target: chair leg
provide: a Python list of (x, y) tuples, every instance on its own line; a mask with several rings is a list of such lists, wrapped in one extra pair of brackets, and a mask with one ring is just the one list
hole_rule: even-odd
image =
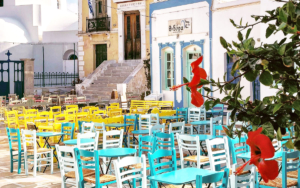
[(25, 174), (27, 177), (28, 173), (28, 164), (27, 157), (27, 153), (24, 153), (24, 161), (25, 165), (24, 163), (25, 169)]
[(53, 152), (51, 150), (50, 155), (51, 160), (50, 158), (51, 162), (50, 160), (51, 168), (51, 174), (53, 174)]
[(37, 169), (37, 156), (35, 153), (34, 158), (34, 163), (33, 172), (33, 176), (36, 177)]
[(21, 172), (21, 159), (22, 155), (21, 157), (21, 152), (18, 152), (18, 174), (22, 173)]
[(13, 153), (14, 152), (10, 151), (10, 157), (11, 165), (10, 172), (13, 173)]

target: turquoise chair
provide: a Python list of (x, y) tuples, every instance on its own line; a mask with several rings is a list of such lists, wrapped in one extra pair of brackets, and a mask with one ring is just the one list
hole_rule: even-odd
[[(238, 137), (232, 139), (228, 137), (228, 140), (230, 145), (230, 149), (232, 156), (233, 164), (237, 164), (237, 156), (241, 154), (246, 153), (250, 151), (249, 147), (246, 143), (247, 138), (242, 136), (240, 140)], [(240, 144), (237, 146), (235, 145)]]
[(78, 121), (79, 131), (81, 134), (82, 132), (82, 124), (85, 122), (86, 123), (90, 123), (91, 121)]
[[(76, 162), (76, 166), (75, 171), (76, 169), (79, 177), (79, 184), (80, 188), (84, 188), (85, 186), (85, 182), (83, 174), (83, 169), (88, 169), (95, 170), (95, 176), (89, 176), (90, 183), (91, 182), (95, 182), (95, 188), (102, 188), (102, 186), (106, 186), (110, 184), (116, 183), (116, 180), (111, 181), (103, 183), (100, 183), (100, 178), (105, 178), (106, 175), (101, 174), (101, 177), (100, 176), (100, 169), (99, 156), (98, 151), (101, 151), (99, 150), (95, 150), (94, 152), (83, 150), (79, 150), (78, 148), (74, 148), (75, 158)], [(93, 157), (93, 160), (87, 161), (83, 161), (82, 162), (81, 157)], [(112, 175), (107, 175), (110, 176)]]
[[(177, 170), (176, 153), (175, 149), (174, 148), (171, 150), (166, 150), (160, 149), (156, 151), (152, 154), (153, 153), (148, 153), (148, 158), (150, 166), (150, 170), (151, 176), (157, 175), (160, 174)], [(168, 161), (166, 161), (160, 162), (162, 161), (161, 159), (168, 156), (172, 156), (172, 159)], [(151, 184), (151, 188), (156, 188), (158, 187), (156, 182), (152, 181), (149, 183)]]
[[(299, 159), (300, 153), (299, 151), (293, 151), (291, 152), (283, 152), (282, 157), (282, 165), (281, 176), (282, 178), (277, 177), (274, 181), (276, 181), (276, 186), (278, 187), (282, 187), (286, 188), (287, 187), (291, 187), (292, 182), (289, 182), (289, 185), (288, 182), (288, 172), (297, 171), (297, 181), (293, 180), (289, 180), (294, 182), (294, 186), (299, 188), (300, 186), (299, 184), (300, 180), (299, 160), (295, 161), (289, 162), (287, 162), (291, 159), (297, 158)], [(261, 178), (257, 175), (259, 174), (257, 171), (256, 176), (256, 184), (256, 188), (269, 188), (274, 187), (269, 184), (265, 183), (263, 180), (259, 181)], [(269, 182), (271, 181), (270, 179)], [(281, 182), (281, 186), (280, 184)]]
[(210, 112), (205, 112), (211, 116), (209, 117), (214, 117), (214, 115), (222, 116), (222, 125), (223, 123), (224, 109), (224, 104), (219, 104), (215, 105), (211, 110), (210, 108)]
[[(21, 165), (23, 162), (25, 168), (24, 154), (24, 150), (22, 148), (21, 141), (20, 132), (18, 128), (17, 129), (11, 128), (6, 128), (9, 143), (10, 157), (11, 166), (10, 171), (12, 174), (13, 170), (13, 163), (18, 162), (18, 174), (22, 173), (21, 172)], [(14, 146), (13, 143), (17, 143), (18, 144)], [(15, 151), (17, 151), (17, 154), (14, 154)], [(16, 156), (17, 156), (17, 159), (13, 158)], [(16, 134), (17, 135), (12, 135), (12, 134)]]
[(145, 152), (150, 153), (154, 153), (155, 149), (155, 138), (152, 136), (145, 136), (139, 135), (139, 142), (138, 151), (138, 155), (140, 158), (144, 151)]
[(138, 120), (137, 115), (124, 115), (124, 124), (130, 124), (134, 126), (134, 130), (137, 130), (138, 128), (137, 124), (138, 126)]
[(174, 133), (168, 134), (169, 133), (156, 132), (155, 134), (154, 132), (155, 138), (155, 150), (162, 149), (168, 150), (171, 149), (175, 148), (174, 137)]
[(177, 109), (176, 110), (176, 116), (183, 116), (183, 118), (186, 124), (188, 121), (188, 108), (179, 108)]
[(227, 188), (228, 184), (229, 174), (229, 169), (227, 168), (225, 168), (223, 172), (219, 172), (215, 174), (214, 174), (203, 176), (200, 175), (196, 176), (196, 188), (202, 188), (204, 183), (207, 184), (216, 183), (220, 181), (222, 181), (222, 184), (220, 186), (216, 186), (216, 188)]

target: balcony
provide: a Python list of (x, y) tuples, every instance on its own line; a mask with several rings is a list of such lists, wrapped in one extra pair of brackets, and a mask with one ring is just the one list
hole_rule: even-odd
[(87, 19), (87, 32), (93, 32), (106, 31), (110, 31), (110, 19), (112, 18), (108, 17), (103, 17), (99, 18)]

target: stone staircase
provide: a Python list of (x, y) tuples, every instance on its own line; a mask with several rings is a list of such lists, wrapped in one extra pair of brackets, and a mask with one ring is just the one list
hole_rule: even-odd
[[(90, 101), (97, 101), (99, 96), (103, 99), (110, 99), (111, 95), (111, 94), (114, 89), (117, 90), (117, 84), (120, 84), (124, 82), (134, 70), (142, 61), (140, 60), (128, 60), (121, 63), (111, 62), (105, 67), (101, 69), (101, 72), (96, 75), (86, 78), (91, 80), (85, 80), (86, 82), (89, 81), (89, 83), (85, 84), (85, 88), (82, 90), (82, 94), (87, 97)], [(99, 73), (98, 67), (94, 72), (98, 71)]]

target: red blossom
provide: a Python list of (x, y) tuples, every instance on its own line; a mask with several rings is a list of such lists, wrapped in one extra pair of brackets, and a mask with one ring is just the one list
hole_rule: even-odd
[(246, 142), (250, 147), (251, 151), (251, 156), (250, 160), (243, 165), (236, 173), (237, 174), (241, 172), (246, 165), (247, 163), (252, 164), (254, 164), (258, 169), (259, 173), (260, 173), (262, 178), (266, 183), (270, 180), (274, 180), (278, 175), (279, 174), (279, 170), (277, 161), (273, 160), (265, 160), (265, 159), (274, 157), (275, 151), (275, 150), (270, 139), (265, 135), (261, 134), (262, 130), (262, 127), (254, 131), (250, 131), (248, 134), (248, 138)]
[(203, 86), (198, 86), (201, 81), (201, 79), (205, 79), (207, 78), (207, 74), (205, 70), (204, 69), (199, 67), (203, 59), (203, 56), (201, 56), (201, 57), (192, 63), (191, 62), (192, 71), (194, 75), (191, 81), (187, 83), (175, 86), (173, 86), (170, 90), (176, 91), (176, 90), (185, 85), (186, 85), (190, 88), (191, 92), (191, 99), (192, 97), (191, 103), (197, 107), (199, 107), (203, 105), (204, 101), (203, 97), (200, 92), (196, 91)]

